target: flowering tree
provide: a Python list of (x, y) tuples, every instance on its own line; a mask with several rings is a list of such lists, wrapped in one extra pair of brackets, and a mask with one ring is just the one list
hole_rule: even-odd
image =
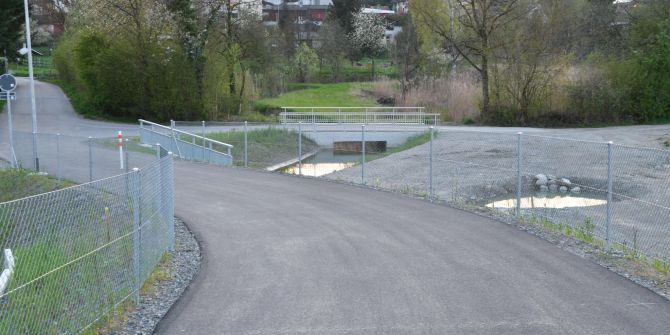
[(353, 30), (350, 34), (349, 37), (354, 47), (359, 50), (362, 55), (372, 58), (372, 65), (371, 74), (374, 79), (374, 57), (378, 56), (386, 50), (386, 44), (384, 34), (386, 29), (383, 17), (376, 14), (364, 13), (362, 11), (355, 14), (353, 20)]

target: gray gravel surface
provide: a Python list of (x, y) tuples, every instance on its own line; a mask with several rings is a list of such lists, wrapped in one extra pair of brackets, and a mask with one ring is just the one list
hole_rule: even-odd
[(120, 329), (112, 333), (121, 335), (140, 334), (152, 334), (157, 324), (184, 292), (198, 272), (201, 258), (200, 247), (197, 241), (181, 219), (175, 218), (175, 250), (171, 252), (169, 262), (159, 265), (160, 270), (167, 271), (171, 274), (170, 279), (166, 281), (156, 281), (148, 294), (141, 296), (139, 306), (127, 315), (127, 320)]
[[(614, 145), (612, 152), (613, 200), (610, 233), (610, 240), (644, 251), (648, 256), (670, 259), (670, 227), (667, 223), (670, 211), (670, 151), (657, 148), (647, 149)], [(435, 197), (443, 201), (480, 207), (497, 200), (515, 198), (517, 178), (517, 135), (512, 133), (489, 133), (465, 129), (440, 132), (433, 144), (433, 185)], [(606, 198), (608, 153), (606, 144), (532, 135), (523, 138), (523, 196), (536, 195), (532, 176), (541, 173), (565, 177), (582, 188), (582, 196), (602, 199)], [(425, 196), (428, 192), (429, 160), (428, 144), (420, 146), (367, 163), (365, 169), (366, 183), (374, 187)], [(525, 211), (530, 215), (546, 216), (556, 223), (565, 223), (575, 226), (589, 221), (595, 225), (594, 236), (604, 240), (606, 216), (605, 205), (563, 208), (536, 208)], [(330, 179), (361, 183), (361, 166), (356, 166), (324, 176)], [(572, 130), (551, 130), (550, 136), (558, 136), (597, 139), (597, 135), (583, 136)], [(643, 145), (642, 136), (630, 136)]]

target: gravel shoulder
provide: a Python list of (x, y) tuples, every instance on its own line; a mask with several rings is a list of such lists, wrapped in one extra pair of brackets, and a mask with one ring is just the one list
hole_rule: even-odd
[(170, 274), (168, 280), (157, 280), (149, 287), (144, 289), (145, 293), (140, 296), (140, 305), (124, 315), (124, 321), (110, 333), (122, 335), (152, 334), (159, 321), (165, 316), (173, 305), (177, 302), (199, 271), (201, 259), (201, 251), (198, 242), (181, 219), (175, 218), (175, 250), (170, 253), (169, 262), (159, 265), (155, 271), (159, 271)]

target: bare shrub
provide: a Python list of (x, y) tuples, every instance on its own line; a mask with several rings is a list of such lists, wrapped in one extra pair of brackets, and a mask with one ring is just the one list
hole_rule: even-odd
[(396, 81), (387, 80), (375, 82), (372, 89), (375, 96), (396, 97), (396, 106), (425, 106), (429, 112), (441, 113), (443, 120), (461, 122), (465, 119), (477, 119), (480, 113), (481, 88), (477, 78), (477, 74), (470, 71), (465, 71), (452, 74), (446, 77), (436, 79), (426, 78), (418, 81), (418, 85), (409, 91), (404, 101), (400, 100), (400, 84)]

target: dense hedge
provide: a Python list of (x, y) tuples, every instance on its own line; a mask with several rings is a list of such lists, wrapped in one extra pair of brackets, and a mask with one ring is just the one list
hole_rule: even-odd
[(140, 50), (120, 37), (108, 36), (93, 32), (67, 34), (62, 37), (54, 54), (54, 58), (61, 80), (77, 89), (85, 102), (83, 113), (90, 116), (101, 116), (131, 120), (143, 118), (159, 121), (165, 121), (171, 119), (200, 119), (201, 110), (197, 96), (195, 78), (182, 52), (174, 52), (179, 45), (146, 45), (144, 49)]

